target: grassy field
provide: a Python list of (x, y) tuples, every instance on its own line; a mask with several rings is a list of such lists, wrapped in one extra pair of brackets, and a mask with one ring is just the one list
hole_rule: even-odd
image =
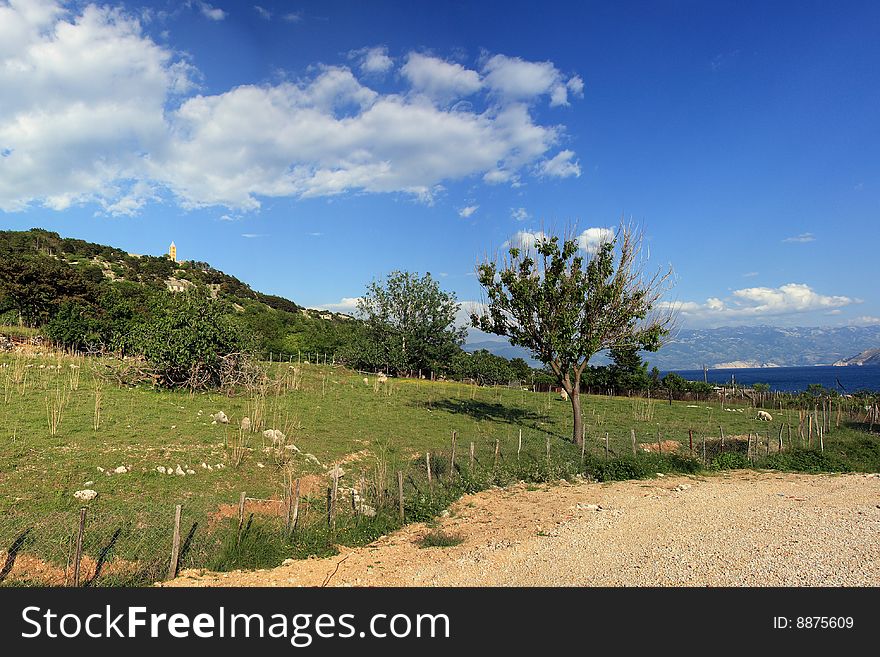
[[(569, 441), (570, 405), (556, 394), (442, 382), (392, 379), (386, 382), (338, 367), (295, 363), (267, 364), (268, 379), (260, 389), (228, 395), (121, 386), (106, 374), (124, 367), (123, 363), (45, 355), (0, 355), (0, 550), (36, 555), (44, 563), (68, 571), (81, 501), (73, 496), (77, 490), (94, 489), (99, 495), (88, 503), (89, 525), (83, 552), (95, 562), (150, 562), (152, 570), (113, 578), (113, 567), (101, 572), (101, 584), (158, 577), (166, 566), (175, 504), (183, 505), (184, 564), (218, 568), (274, 565), (285, 558), (332, 552), (334, 543), (363, 543), (398, 525), (396, 471), (405, 472), (406, 519), (428, 519), (463, 492), (515, 480), (539, 481), (582, 474), (604, 479), (650, 476), (655, 472), (748, 466), (745, 435), (759, 433), (755, 466), (805, 470), (879, 470), (878, 438), (846, 420), (824, 438), (824, 451), (803, 449), (783, 431), (784, 452), (778, 453), (778, 436), (783, 422), (798, 427), (797, 410), (775, 411), (773, 422), (759, 422), (755, 408), (706, 402), (687, 403), (625, 398), (588, 397), (583, 401), (587, 435), (585, 454)], [(345, 495), (364, 478), (366, 500), (379, 511), (372, 519), (354, 515), (351, 502), (341, 498), (336, 531), (327, 528), (325, 493), (331, 467), (340, 461), (344, 472), (339, 484)], [(300, 517), (301, 531), (291, 539), (280, 531), (291, 481), (309, 482)], [(631, 430), (639, 443), (681, 442), (680, 455), (641, 452), (632, 457)], [(247, 526), (239, 529), (238, 502), (242, 490), (248, 495)], [(456, 473), (448, 472), (453, 431), (457, 436)], [(267, 429), (281, 430), (287, 438), (280, 446), (262, 434)], [(428, 487), (425, 452), (432, 452), (432, 485)], [(211, 415), (223, 411), (230, 423), (212, 423)], [(475, 470), (470, 471), (468, 448), (474, 442)], [(689, 432), (693, 435), (695, 459), (689, 458)], [(720, 454), (720, 431), (726, 436), (726, 453)], [(707, 438), (707, 460), (702, 461), (703, 438)], [(239, 429), (247, 416), (251, 430)]]

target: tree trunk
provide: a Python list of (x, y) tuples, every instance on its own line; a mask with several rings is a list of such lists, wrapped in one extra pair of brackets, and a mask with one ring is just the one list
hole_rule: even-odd
[(571, 402), (573, 411), (573, 442), (581, 446), (583, 442), (583, 423), (581, 413), (579, 386), (575, 385), (569, 394), (569, 398)]

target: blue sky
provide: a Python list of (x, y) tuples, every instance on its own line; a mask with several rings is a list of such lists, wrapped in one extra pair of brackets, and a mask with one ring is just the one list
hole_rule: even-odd
[(96, 5), (29, 0), (0, 0), (0, 226), (18, 230), (38, 226), (138, 253), (163, 253), (173, 238), (181, 258), (207, 261), (258, 288), (309, 306), (346, 311), (368, 282), (395, 269), (429, 271), (464, 302), (480, 300), (474, 262), (511, 240), (528, 241), (538, 232), (575, 226), (588, 248), (623, 216), (643, 224), (653, 266), (673, 265), (677, 283), (666, 300), (679, 304), (683, 326), (871, 324), (880, 322), (876, 251), (880, 213), (880, 4), (873, 2), (497, 2), (163, 2)]

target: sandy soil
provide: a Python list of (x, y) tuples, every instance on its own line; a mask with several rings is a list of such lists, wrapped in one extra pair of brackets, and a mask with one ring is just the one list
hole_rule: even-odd
[(706, 477), (663, 477), (648, 481), (566, 484), (495, 489), (462, 498), (439, 523), (444, 531), (459, 534), (465, 541), (454, 547), (421, 549), (416, 542), (430, 530), (423, 524), (413, 524), (358, 550), (343, 548), (337, 557), (296, 561), (278, 568), (248, 572), (212, 573), (186, 570), (169, 586), (681, 586), (880, 586), (880, 475), (802, 475), (741, 471)]

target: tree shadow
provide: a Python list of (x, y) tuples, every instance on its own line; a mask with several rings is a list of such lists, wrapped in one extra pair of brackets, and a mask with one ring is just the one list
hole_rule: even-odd
[(192, 543), (198, 526), (198, 522), (194, 522), (191, 527), (183, 544), (181, 548), (178, 560), (179, 563), (183, 562), (184, 559), (192, 547)]
[(547, 417), (532, 410), (507, 406), (497, 402), (463, 399), (442, 399), (430, 403), (424, 402), (416, 402), (412, 405), (433, 410), (438, 410), (457, 415), (467, 415), (476, 420), (510, 424), (546, 434), (555, 437), (562, 437), (561, 435), (539, 424), (539, 421)]
[(13, 567), (18, 554), (24, 544), (27, 537), (32, 530), (32, 528), (27, 528), (14, 540), (7, 554), (5, 562), (0, 572), (0, 583), (8, 576)]
[(115, 530), (107, 545), (102, 548), (96, 563), (94, 572), (92, 576), (84, 585), (86, 587), (92, 586), (100, 575), (106, 561), (109, 553), (116, 543), (122, 531), (121, 526)]

